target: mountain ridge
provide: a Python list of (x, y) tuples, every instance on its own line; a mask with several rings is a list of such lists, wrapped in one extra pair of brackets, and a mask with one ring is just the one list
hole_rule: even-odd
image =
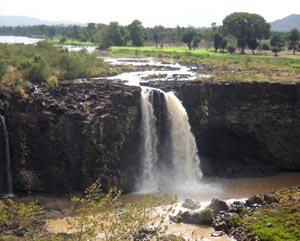
[(280, 19), (276, 20), (270, 23), (272, 32), (273, 31), (282, 32), (288, 32), (292, 30), (294, 28), (296, 28), (300, 30), (300, 14), (292, 14)]
[(62, 24), (64, 25), (79, 24), (74, 21), (67, 20), (51, 21), (42, 20), (38, 18), (25, 16), (16, 16), (4, 15), (0, 15), (0, 26), (13, 26), (11, 27), (20, 26), (25, 26), (44, 25), (57, 25)]

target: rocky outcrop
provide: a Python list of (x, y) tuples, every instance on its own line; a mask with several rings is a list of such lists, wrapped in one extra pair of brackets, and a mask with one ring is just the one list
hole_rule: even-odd
[(130, 191), (135, 183), (135, 176), (138, 166), (139, 149), (137, 144), (140, 137), (139, 129), (140, 113), (140, 89), (136, 87), (130, 87), (98, 80), (80, 83), (67, 82), (61, 83), (59, 87), (51, 89), (43, 88), (36, 88), (27, 101), (21, 101), (17, 99), (12, 99), (10, 109), (5, 114), (9, 130), (13, 178), (15, 190), (19, 191), (66, 192), (82, 190), (99, 178), (106, 189), (111, 186), (117, 186)]

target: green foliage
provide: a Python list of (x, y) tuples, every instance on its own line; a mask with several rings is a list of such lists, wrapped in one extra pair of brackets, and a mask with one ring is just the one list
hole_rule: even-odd
[(238, 214), (233, 213), (228, 219), (228, 225), (231, 227), (237, 227), (238, 225), (241, 221), (241, 219)]
[(56, 47), (44, 40), (36, 45), (10, 44), (0, 44), (0, 90), (3, 92), (17, 92), (22, 96), (26, 98), (26, 90), (30, 88), (32, 83), (46, 84), (50, 86), (54, 86), (58, 85), (58, 80), (65, 79), (86, 78), (99, 76), (103, 74), (105, 75), (112, 70), (110, 70), (109, 64), (100, 59), (97, 53), (89, 53), (84, 50), (77, 52), (70, 52)]
[(188, 48), (191, 50), (192, 48), (192, 44), (193, 40), (196, 36), (197, 34), (196, 30), (192, 27), (188, 27), (190, 28), (185, 29), (182, 36), (182, 41), (187, 44)]
[(269, 50), (270, 50), (270, 46), (266, 43), (263, 43), (262, 48), (262, 50), (266, 51), (265, 52)]
[(246, 229), (261, 240), (264, 241), (296, 241), (300, 240), (300, 209), (299, 198), (300, 196), (298, 188), (282, 189), (275, 194), (280, 203), (272, 203), (268, 205), (265, 205), (260, 209), (254, 212), (250, 215), (245, 215), (241, 223)]
[(223, 21), (224, 30), (236, 38), (239, 48), (241, 48), (241, 53), (244, 54), (244, 50), (247, 45), (249, 45), (250, 41), (257, 40), (265, 39), (269, 37), (270, 33), (270, 26), (262, 16), (256, 14), (252, 14), (245, 12), (236, 12), (227, 16)]
[(96, 235), (100, 233), (104, 240), (108, 241), (127, 240), (132, 240), (135, 233), (153, 222), (157, 222), (159, 224), (152, 227), (154, 231), (159, 233), (165, 231), (159, 225), (165, 217), (155, 213), (154, 210), (156, 205), (161, 204), (167, 198), (163, 195), (154, 195), (156, 196), (145, 195), (141, 201), (130, 203), (124, 205), (121, 199), (121, 195), (122, 191), (116, 188), (111, 188), (105, 196), (103, 196), (100, 180), (96, 182), (86, 189), (84, 197), (73, 197), (72, 201), (76, 207), (74, 220), (70, 221), (70, 229), (76, 231), (73, 235), (73, 240), (84, 240), (93, 239)]
[(235, 45), (229, 44), (231, 45), (228, 45), (226, 49), (227, 49), (227, 51), (231, 54), (235, 53), (236, 49)]
[(144, 27), (143, 27), (141, 22), (138, 20), (134, 20), (129, 26), (128, 24), (128, 28), (130, 35), (130, 37), (132, 42), (132, 46), (137, 46), (135, 47), (143, 46), (144, 44), (145, 38), (146, 40), (146, 35)]
[(7, 64), (2, 60), (0, 60), (0, 80), (1, 82), (2, 78), (6, 72)]
[[(45, 227), (44, 218), (45, 220), (48, 216), (44, 209), (39, 206), (34, 202), (31, 202), (27, 204), (22, 203), (18, 203), (9, 199), (4, 201), (0, 200), (0, 229), (4, 228), (5, 230), (9, 230), (12, 234), (9, 239), (14, 240), (14, 235), (23, 236), (27, 240), (31, 239), (36, 240), (44, 235)], [(0, 239), (6, 235), (0, 235)]]
[[(276, 52), (282, 51), (281, 50), (285, 43), (284, 35), (281, 33), (275, 33), (272, 37), (270, 41), (270, 45), (274, 48), (275, 46), (279, 51)], [(273, 49), (272, 51), (274, 52)]]
[(289, 49), (291, 49), (292, 50), (294, 55), (295, 55), (295, 53), (299, 48), (300, 34), (299, 30), (297, 29), (292, 29), (288, 34), (287, 39), (289, 43)]
[(215, 50), (216, 53), (218, 50), (221, 46), (221, 45), (223, 38), (222, 34), (218, 32), (215, 32), (213, 36), (213, 43)]
[(161, 25), (157, 25), (159, 26), (155, 26), (153, 30), (153, 38), (155, 42), (156, 46), (157, 49), (158, 43), (161, 47), (161, 48), (163, 47), (164, 39), (166, 35), (166, 29)]
[(199, 217), (199, 223), (211, 224), (213, 220), (213, 213), (211, 209), (209, 208), (207, 208), (205, 209), (201, 211), (200, 210)]
[(50, 68), (45, 62), (34, 62), (36, 63), (32, 64), (28, 71), (28, 78), (33, 82), (39, 82), (37, 83), (45, 82), (50, 76), (51, 75)]

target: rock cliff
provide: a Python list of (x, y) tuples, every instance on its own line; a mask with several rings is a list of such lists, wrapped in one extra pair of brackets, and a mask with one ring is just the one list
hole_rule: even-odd
[(87, 83), (61, 83), (59, 87), (50, 89), (44, 88), (35, 89), (27, 101), (21, 101), (17, 99), (12, 99), (10, 109), (5, 114), (8, 125), (9, 132), (14, 186), (16, 191), (65, 192), (82, 190), (97, 179), (101, 179), (105, 188), (112, 186), (122, 187), (125, 191), (133, 188), (137, 162), (139, 154), (138, 144), (140, 136), (138, 127), (140, 119), (140, 89), (119, 84), (113, 84), (106, 81), (98, 81)]
[[(19, 191), (67, 192), (82, 190), (97, 179), (101, 179), (105, 187), (118, 186), (127, 191), (132, 190), (139, 172), (141, 132), (140, 88), (103, 81), (78, 83), (62, 82), (59, 87), (51, 89), (41, 88), (35, 90), (25, 102), (12, 97), (10, 109), (4, 113), (9, 132), (14, 190)], [(202, 172), (206, 176), (235, 177), (245, 177), (270, 175), (280, 171), (300, 171), (300, 110), (300, 84), (266, 83), (247, 83), (235, 82), (225, 83), (203, 82), (160, 82), (159, 86), (165, 90), (175, 90), (187, 110), (192, 130), (195, 136), (201, 161)], [(157, 112), (159, 127), (159, 135), (164, 136), (165, 124), (160, 122), (166, 118)], [(158, 95), (155, 103), (157, 111), (163, 106)], [(160, 152), (164, 153), (164, 148), (160, 147)]]
[(300, 165), (300, 120), (300, 85), (285, 83), (245, 83), (241, 82), (219, 83), (208, 82), (206, 83), (182, 83), (178, 85), (177, 92), (187, 110), (192, 128), (196, 139), (201, 161), (202, 172), (207, 176), (238, 177), (271, 175), (277, 171), (300, 171)]

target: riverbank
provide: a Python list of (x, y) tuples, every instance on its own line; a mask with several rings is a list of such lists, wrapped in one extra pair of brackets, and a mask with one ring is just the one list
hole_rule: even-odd
[[(202, 206), (195, 199), (192, 201), (188, 200), (170, 205), (157, 207), (156, 205), (161, 205), (167, 201), (161, 196), (153, 195), (153, 199), (145, 198), (135, 203), (127, 203), (124, 210), (119, 214), (121, 219), (123, 214), (136, 216), (139, 220), (143, 217), (140, 212), (145, 209), (152, 223), (150, 226), (146, 225), (142, 229), (132, 230), (136, 241), (146, 239), (155, 240), (172, 240), (195, 240), (224, 241), (234, 240), (241, 241), (277, 241), (281, 240), (298, 241), (300, 233), (299, 218), (300, 209), (299, 205), (300, 195), (300, 185), (267, 193), (262, 193), (254, 195), (243, 201), (239, 200), (232, 200), (225, 202), (216, 198)], [(0, 238), (14, 240), (14, 234), (21, 238), (30, 230), (32, 237), (46, 237), (50, 240), (56, 240), (59, 236), (61, 240), (74, 240), (77, 236), (77, 229), (80, 221), (84, 225), (93, 225), (93, 234), (81, 231), (81, 235), (93, 235), (83, 237), (91, 237), (95, 234), (96, 240), (108, 240), (101, 235), (94, 232), (100, 229), (99, 224), (112, 225), (103, 220), (103, 212), (110, 212), (114, 215), (116, 200), (109, 198), (112, 202), (108, 207), (105, 198), (102, 204), (93, 204), (83, 213), (77, 211), (78, 206), (73, 206), (73, 202), (64, 198), (36, 196), (15, 199), (18, 203), (22, 202), (22, 209), (16, 208), (16, 214), (23, 210), (26, 221), (22, 229), (15, 226), (10, 226), (6, 224), (15, 213), (3, 220), (3, 215), (8, 215), (9, 210), (13, 211), (18, 205), (6, 200), (4, 205), (10, 205), (10, 210), (6, 209), (1, 200), (0, 205), (1, 210), (0, 221)], [(123, 221), (128, 222), (134, 222), (130, 219), (120, 220), (110, 217), (109, 220), (124, 225)], [(43, 208), (51, 212), (52, 217), (44, 222), (43, 219), (47, 216)], [(95, 209), (99, 210), (94, 212), (91, 220), (87, 219), (88, 212)], [(201, 214), (205, 212), (212, 212), (212, 216), (208, 219)], [(112, 226), (106, 226), (108, 234), (112, 236)], [(18, 222), (22, 220), (22, 216), (17, 216), (13, 222)], [(38, 206), (28, 202), (36, 199)], [(96, 224), (92, 224), (94, 219), (98, 220)], [(57, 217), (57, 212), (64, 216)], [(156, 230), (154, 225), (158, 225)], [(162, 228), (166, 225), (167, 229)], [(146, 205), (155, 205), (150, 207)], [(170, 237), (165, 239), (161, 237)], [(105, 206), (105, 209), (100, 208)]]
[(222, 53), (216, 53), (211, 49), (203, 49), (189, 50), (185, 48), (173, 47), (167, 47), (162, 49), (156, 48), (153, 46), (148, 46), (146, 47), (111, 47), (110, 50), (111, 54), (116, 56), (147, 57), (155, 57), (161, 59), (166, 59), (185, 64), (199, 66), (197, 72), (202, 76), (210, 76), (209, 78), (205, 77), (201, 77), (196, 80), (203, 81), (210, 80), (219, 81), (233, 81), (250, 82), (254, 81), (263, 82), (300, 82), (300, 59), (296, 56), (288, 55), (284, 55), (277, 57), (264, 55), (264, 52), (258, 52), (257, 55), (246, 55)]

